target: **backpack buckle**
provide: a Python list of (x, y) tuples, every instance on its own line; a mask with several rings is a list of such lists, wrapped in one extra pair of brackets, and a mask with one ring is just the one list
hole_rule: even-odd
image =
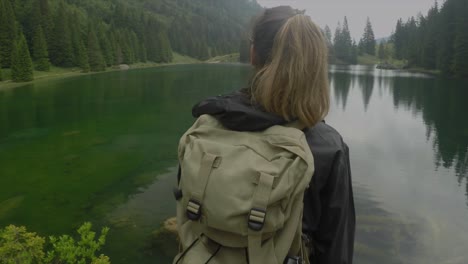
[(201, 215), (201, 203), (193, 199), (190, 199), (187, 205), (186, 213), (189, 220), (196, 221), (200, 219)]
[(248, 219), (248, 224), (249, 228), (255, 231), (260, 231), (264, 226), (266, 215), (266, 211), (260, 209), (254, 208), (250, 211)]

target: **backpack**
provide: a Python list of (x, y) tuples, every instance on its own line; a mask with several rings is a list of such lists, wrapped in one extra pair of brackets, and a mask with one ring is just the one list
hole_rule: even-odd
[(314, 170), (313, 157), (303, 132), (292, 125), (284, 126), (275, 125), (261, 132), (242, 132), (225, 129), (216, 118), (203, 114), (180, 139), (178, 151), (181, 173), (179, 185), (175, 192), (177, 201), (177, 221), (180, 244), (180, 252), (175, 258), (172, 264), (197, 264), (201, 263), (224, 264), (238, 264), (243, 263), (256, 264), (309, 263), (302, 235), (303, 195), (311, 180)]

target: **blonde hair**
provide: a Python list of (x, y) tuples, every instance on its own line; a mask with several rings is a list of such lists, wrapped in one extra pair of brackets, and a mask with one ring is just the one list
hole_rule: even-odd
[[(295, 11), (293, 15), (285, 18), (281, 13), (291, 14), (291, 7), (279, 7), (283, 9), (267, 11), (257, 21), (253, 34), (253, 43), (256, 55), (255, 61), (259, 61), (255, 65), (258, 70), (252, 80), (250, 94), (253, 101), (261, 106), (268, 112), (274, 113), (289, 121), (297, 120), (309, 127), (323, 120), (328, 113), (329, 109), (328, 52), (326, 41), (321, 30), (309, 17)], [(257, 50), (256, 42), (262, 42), (258, 46), (263, 50)], [(273, 40), (263, 39), (269, 35)]]

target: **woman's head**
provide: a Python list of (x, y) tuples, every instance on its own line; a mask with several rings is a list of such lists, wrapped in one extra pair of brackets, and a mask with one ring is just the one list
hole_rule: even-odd
[(308, 126), (312, 126), (323, 119), (329, 111), (328, 69), (328, 52), (326, 42), (320, 28), (313, 23), (309, 17), (287, 6), (281, 6), (264, 10), (253, 26), (252, 34), (251, 61), (258, 71), (252, 80), (251, 93), (252, 99), (267, 111), (277, 114), (290, 121), (296, 119)]

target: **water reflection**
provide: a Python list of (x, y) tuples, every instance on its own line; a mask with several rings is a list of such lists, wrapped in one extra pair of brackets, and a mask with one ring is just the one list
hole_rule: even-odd
[[(395, 71), (383, 71), (364, 66), (350, 67), (331, 67), (330, 74), (334, 103), (328, 121), (343, 134), (351, 149), (351, 161), (353, 169), (357, 210), (356, 255), (355, 260), (359, 263), (394, 263), (466, 263), (468, 256), (466, 249), (468, 242), (468, 198), (468, 121), (466, 117), (468, 106), (465, 101), (468, 97), (468, 82), (460, 80), (447, 80)], [(373, 208), (370, 212), (367, 208)]]
[[(468, 198), (468, 123), (467, 119), (468, 107), (466, 100), (468, 96), (468, 82), (464, 80), (450, 80), (430, 78), (422, 75), (412, 75), (408, 73), (401, 72), (377, 70), (364, 66), (351, 67), (347, 66), (335, 66), (331, 68), (330, 77), (333, 89), (334, 97), (338, 104), (342, 106), (345, 112), (350, 90), (356, 88), (361, 91), (365, 110), (367, 110), (373, 94), (374, 87), (379, 87), (379, 97), (382, 97), (382, 92), (386, 91), (390, 93), (393, 100), (395, 111), (401, 108), (405, 111), (409, 111), (423, 121), (426, 127), (426, 135), (420, 135), (425, 137), (433, 144), (434, 154), (434, 162), (436, 169), (441, 167), (454, 170), (459, 184), (466, 183), (466, 194)], [(373, 82), (377, 77), (377, 83)]]
[(395, 78), (392, 89), (396, 108), (403, 106), (421, 114), (427, 129), (427, 136), (432, 139), (435, 152), (434, 162), (437, 168), (442, 167), (455, 169), (459, 184), (468, 177), (467, 173), (468, 163), (468, 120), (466, 115), (468, 108), (466, 101), (468, 97), (468, 82), (463, 81), (436, 79), (424, 82), (421, 82), (413, 79)]

